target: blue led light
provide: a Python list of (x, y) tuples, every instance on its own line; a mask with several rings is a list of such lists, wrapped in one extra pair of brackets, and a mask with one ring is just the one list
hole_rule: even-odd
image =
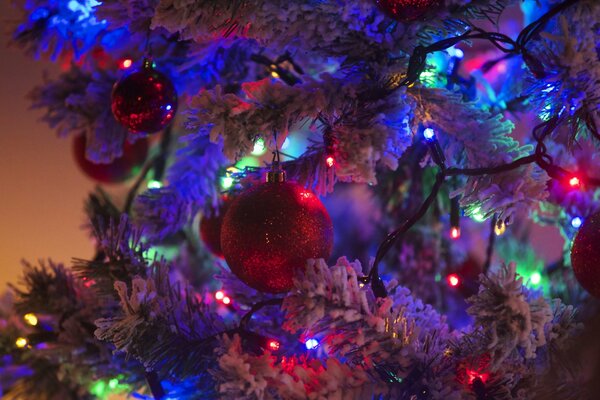
[(170, 105), (166, 105), (166, 107), (165, 107), (167, 111), (168, 111), (172, 109), (172, 106)]
[(312, 338), (310, 339), (308, 339), (305, 343), (306, 348), (309, 350), (316, 348), (319, 344), (319, 343), (316, 339)]
[(571, 226), (576, 229), (580, 228), (583, 223), (583, 219), (580, 217), (576, 217), (578, 216), (571, 218)]
[(435, 134), (433, 129), (429, 128), (427, 128), (423, 131), (423, 135), (426, 140), (429, 141), (433, 140), (435, 138)]

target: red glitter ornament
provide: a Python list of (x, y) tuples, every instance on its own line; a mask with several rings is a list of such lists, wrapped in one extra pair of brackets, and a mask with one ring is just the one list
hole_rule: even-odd
[(440, 6), (440, 0), (374, 0), (380, 9), (390, 16), (392, 18), (399, 21), (408, 21), (415, 20), (421, 17), (429, 11)]
[(125, 142), (123, 149), (123, 155), (107, 164), (97, 164), (90, 161), (85, 157), (86, 149), (86, 140), (85, 135), (78, 135), (73, 142), (73, 151), (74, 157), (79, 167), (86, 175), (95, 180), (102, 183), (120, 183), (134, 176), (144, 163), (147, 157), (148, 151), (148, 141), (144, 138), (139, 139), (133, 144)]
[(600, 211), (586, 219), (580, 228), (573, 242), (571, 253), (571, 262), (575, 276), (583, 288), (595, 297), (600, 298)]
[(153, 68), (152, 60), (145, 59), (142, 68), (134, 71), (124, 76), (114, 85), (112, 93), (112, 112), (117, 121), (134, 133), (151, 133), (160, 131), (173, 120), (178, 104), (177, 94), (173, 85), (167, 76)]
[(303, 268), (308, 258), (329, 258), (333, 245), (333, 227), (332, 222), (324, 206), (314, 193), (296, 184), (284, 181), (282, 171), (270, 172), (268, 182), (254, 186), (243, 192), (233, 200), (224, 218), (221, 235), (221, 244), (225, 259), (233, 273), (248, 285), (260, 291), (272, 293), (286, 292), (292, 288), (294, 272), (299, 268)]
[(221, 230), (223, 219), (231, 201), (227, 196), (223, 196), (221, 206), (217, 214), (217, 210), (213, 210), (212, 214), (203, 216), (200, 223), (200, 233), (202, 240), (208, 249), (216, 256), (223, 259), (223, 254), (221, 246)]

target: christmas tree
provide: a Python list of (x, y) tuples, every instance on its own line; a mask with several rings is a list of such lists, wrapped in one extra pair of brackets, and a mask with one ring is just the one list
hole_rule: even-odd
[[(124, 397), (166, 399), (594, 399), (600, 370), (594, 338), (600, 293), (600, 43), (600, 3), (595, 0), (297, 0), (18, 0), (23, 17), (12, 27), (11, 43), (34, 58), (59, 63), (62, 71), (31, 90), (30, 101), (57, 135), (72, 140), (75, 160), (82, 172), (100, 184), (84, 203), (88, 230), (97, 251), (87, 259), (72, 259), (67, 266), (50, 260), (24, 266), (22, 282), (10, 288), (0, 304), (0, 393), (6, 399), (83, 399)], [(565, 242), (559, 258), (550, 261), (529, 242), (531, 225), (558, 227)], [(103, 186), (126, 185), (126, 196), (110, 196)]]

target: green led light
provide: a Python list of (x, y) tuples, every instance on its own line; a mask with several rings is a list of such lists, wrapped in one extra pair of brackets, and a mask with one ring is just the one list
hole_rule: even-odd
[(221, 188), (225, 190), (230, 188), (233, 186), (234, 180), (234, 179), (228, 176), (221, 178)]
[(110, 379), (108, 383), (108, 387), (111, 389), (115, 389), (118, 385), (119, 384), (119, 380), (115, 378), (111, 379)]
[(265, 153), (267, 149), (266, 150), (265, 142), (263, 138), (259, 138), (254, 142), (254, 147), (251, 153), (253, 155), (257, 156), (261, 155)]
[(162, 183), (160, 181), (154, 180), (150, 180), (149, 182), (148, 180), (147, 187), (149, 189), (159, 189), (162, 187)]
[(541, 281), (542, 277), (540, 273), (539, 272), (535, 272), (530, 275), (530, 280), (531, 284), (536, 285), (538, 285)]
[(435, 278), (435, 282), (440, 282), (441, 280), (441, 275), (440, 273), (436, 273)]
[(482, 222), (486, 220), (486, 219), (485, 215), (481, 212), (481, 207), (477, 207), (472, 211), (471, 216), (471, 218), (477, 222)]

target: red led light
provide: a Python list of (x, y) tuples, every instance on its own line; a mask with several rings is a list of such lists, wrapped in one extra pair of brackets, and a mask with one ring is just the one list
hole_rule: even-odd
[(328, 156), (326, 159), (326, 163), (329, 168), (333, 167), (335, 163), (335, 160), (333, 156)]
[(466, 372), (469, 384), (473, 384), (473, 383), (476, 379), (480, 379), (485, 384), (489, 377), (489, 373), (480, 373), (476, 371), (468, 369), (467, 368)]
[(456, 274), (451, 274), (447, 276), (447, 281), (448, 283), (451, 287), (455, 287), (459, 285), (460, 283), (460, 279), (458, 275)]
[(569, 185), (573, 188), (578, 188), (581, 186), (581, 182), (579, 178), (575, 176), (574, 176), (569, 179)]
[(121, 69), (127, 69), (131, 67), (133, 63), (131, 59), (125, 59), (121, 61), (120, 66)]
[(225, 296), (224, 292), (220, 290), (215, 293), (215, 298), (218, 300), (223, 300)]
[(268, 345), (268, 346), (271, 351), (275, 351), (279, 350), (280, 346), (280, 344), (278, 341), (274, 340), (269, 340)]
[(450, 233), (451, 238), (454, 239), (458, 239), (460, 236), (460, 229), (457, 227), (452, 227)]
[(223, 304), (228, 305), (231, 303), (231, 299), (227, 296), (225, 296), (222, 300)]

